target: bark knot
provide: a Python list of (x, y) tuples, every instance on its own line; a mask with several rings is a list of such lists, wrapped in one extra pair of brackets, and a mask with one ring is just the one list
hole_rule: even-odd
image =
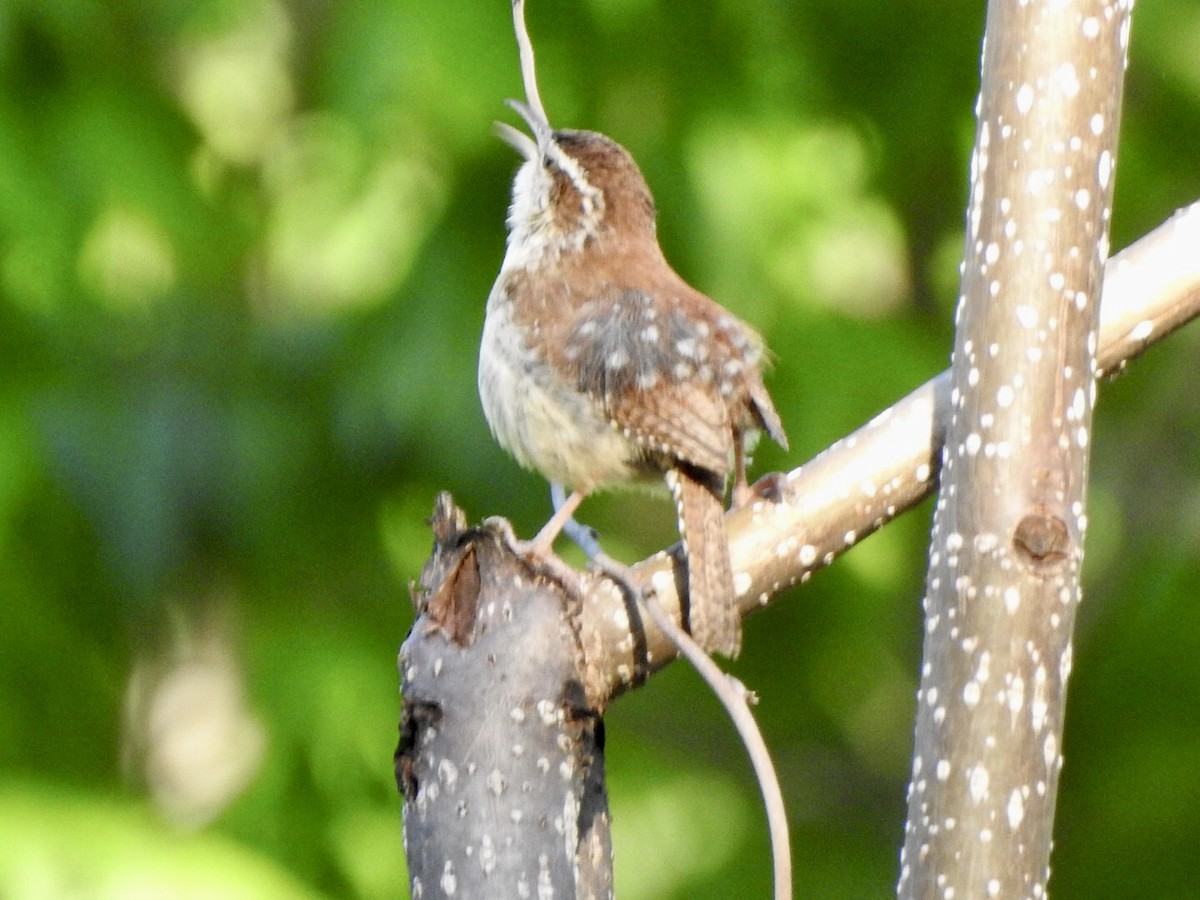
[(1019, 558), (1035, 569), (1042, 569), (1057, 565), (1067, 558), (1070, 541), (1069, 529), (1062, 517), (1053, 514), (1042, 507), (1023, 516), (1016, 526), (1012, 540), (1013, 546)]

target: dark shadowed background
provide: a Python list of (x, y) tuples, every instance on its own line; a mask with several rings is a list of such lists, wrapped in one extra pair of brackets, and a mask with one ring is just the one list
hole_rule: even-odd
[[(407, 592), (432, 544), (424, 523), (438, 489), (451, 490), (473, 519), (503, 513), (528, 536), (549, 514), (544, 482), (519, 470), (490, 439), (475, 394), (476, 351), (485, 300), (503, 253), (503, 220), (516, 156), (490, 132), (521, 87), (507, 2), (172, 0), (0, 2), (0, 896), (16, 898), (167, 896), (392, 898), (406, 895), (392, 759), (399, 705), (394, 654), (412, 619)], [(633, 151), (657, 196), (663, 247), (684, 276), (762, 330), (777, 358), (769, 383), (793, 444), (790, 457), (763, 444), (757, 470), (799, 464), (944, 367), (949, 357), (984, 3), (695, 0), (531, 0), (529, 16), (547, 110), (555, 125), (602, 129)], [(1200, 331), (1189, 328), (1102, 388), (1095, 434), (1084, 604), (1080, 609), (1051, 888), (1057, 898), (1193, 897), (1200, 878)], [(892, 896), (908, 775), (929, 509), (900, 519), (751, 622), (736, 673), (754, 689), (791, 809), (799, 894), (824, 899)], [(767, 896), (769, 848), (748, 763), (716, 703), (689, 670), (677, 664), (607, 715), (618, 885), (622, 900)], [(1200, 8), (1188, 0), (1144, 0), (1135, 13), (1112, 246), (1123, 247), (1200, 194)], [(675, 540), (673, 515), (662, 499), (615, 495), (589, 500), (582, 511), (615, 556), (633, 561)]]

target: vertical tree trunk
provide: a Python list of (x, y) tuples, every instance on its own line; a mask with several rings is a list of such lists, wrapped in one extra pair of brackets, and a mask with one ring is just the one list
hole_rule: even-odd
[(962, 286), (951, 385), (952, 416), (944, 450), (940, 492), (935, 513), (925, 605), (926, 632), (906, 833), (898, 891), (900, 898), (1045, 897), (1061, 749), (1064, 703), (1086, 523), (1085, 496), (1101, 290), (1131, 3), (1094, 0), (994, 0), (989, 5)]

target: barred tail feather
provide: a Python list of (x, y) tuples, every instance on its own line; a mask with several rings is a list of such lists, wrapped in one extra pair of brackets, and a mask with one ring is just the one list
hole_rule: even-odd
[(687, 623), (692, 636), (705, 650), (736, 658), (741, 646), (741, 620), (735, 597), (724, 515), (723, 484), (711, 474), (688, 467), (677, 467), (667, 472), (667, 482), (674, 497), (687, 563)]

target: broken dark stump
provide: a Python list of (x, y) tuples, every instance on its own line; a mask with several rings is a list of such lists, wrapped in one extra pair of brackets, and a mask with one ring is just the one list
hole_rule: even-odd
[(412, 596), (418, 617), (399, 654), (403, 705), (400, 740), (395, 757), (397, 782), (404, 798), (404, 838), (412, 897), (557, 897), (593, 900), (612, 897), (612, 856), (604, 772), (602, 719), (584, 697), (577, 603), (569, 600), (571, 590), (535, 572), (510, 552), (498, 527), (467, 528), (464, 515), (444, 493), (438, 499), (432, 523), (437, 543)]

